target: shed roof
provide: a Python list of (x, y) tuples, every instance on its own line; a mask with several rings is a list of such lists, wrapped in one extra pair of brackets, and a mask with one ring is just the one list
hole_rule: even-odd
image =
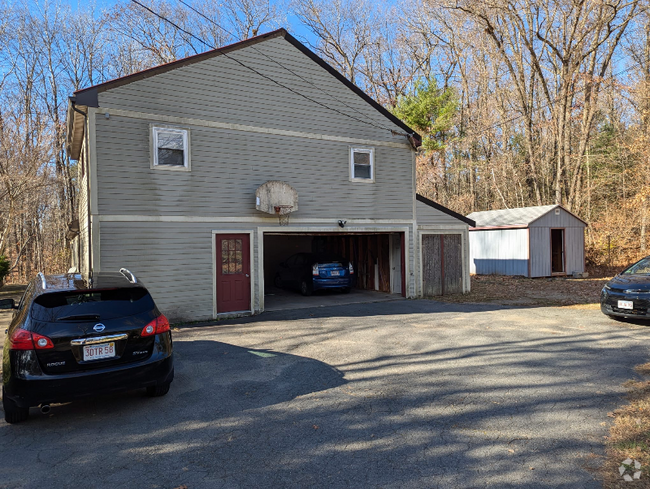
[(585, 222), (559, 205), (546, 205), (544, 206), (537, 206), (476, 212), (470, 214), (466, 216), (476, 222), (476, 228), (490, 228), (497, 227), (501, 228), (526, 227), (543, 216), (557, 208), (561, 208), (574, 217), (584, 223)]

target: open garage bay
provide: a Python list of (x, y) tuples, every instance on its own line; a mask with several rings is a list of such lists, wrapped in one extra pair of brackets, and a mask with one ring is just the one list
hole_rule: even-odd
[[(402, 252), (402, 235), (398, 233), (295, 233), (264, 233), (264, 275), (265, 311), (274, 311), (318, 307), (322, 307), (400, 299), (404, 288), (404, 258)], [(290, 283), (279, 279), (284, 267), (291, 266), (297, 254), (312, 254), (319, 256), (339, 257), (346, 268), (350, 263), (354, 271), (352, 292), (337, 289), (316, 291), (307, 298), (300, 294), (300, 282)]]

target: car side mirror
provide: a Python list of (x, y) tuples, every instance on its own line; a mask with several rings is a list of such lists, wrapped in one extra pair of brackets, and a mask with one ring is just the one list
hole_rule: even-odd
[(14, 299), (4, 299), (0, 300), (0, 310), (3, 310), (16, 309), (17, 307), (15, 303)]

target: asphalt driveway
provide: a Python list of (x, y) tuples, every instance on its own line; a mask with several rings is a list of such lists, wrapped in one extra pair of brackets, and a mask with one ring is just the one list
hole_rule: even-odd
[(0, 420), (0, 487), (42, 487), (233, 488), (244, 487), (349, 488), (600, 487), (593, 470), (603, 453), (603, 441), (610, 419), (606, 414), (620, 404), (624, 380), (637, 377), (631, 368), (648, 360), (650, 327), (613, 322), (596, 311), (560, 308), (515, 309), (426, 301), (398, 301), (323, 309), (279, 312), (220, 324), (216, 327), (190, 328), (175, 332), (176, 378), (167, 397), (153, 399), (134, 393), (57, 406), (46, 417), (34, 409), (28, 423), (10, 426)]

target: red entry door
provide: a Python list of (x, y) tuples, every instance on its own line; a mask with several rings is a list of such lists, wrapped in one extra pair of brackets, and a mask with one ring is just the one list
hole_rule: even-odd
[(217, 278), (217, 313), (240, 311), (250, 311), (250, 301), (250, 234), (216, 234)]

